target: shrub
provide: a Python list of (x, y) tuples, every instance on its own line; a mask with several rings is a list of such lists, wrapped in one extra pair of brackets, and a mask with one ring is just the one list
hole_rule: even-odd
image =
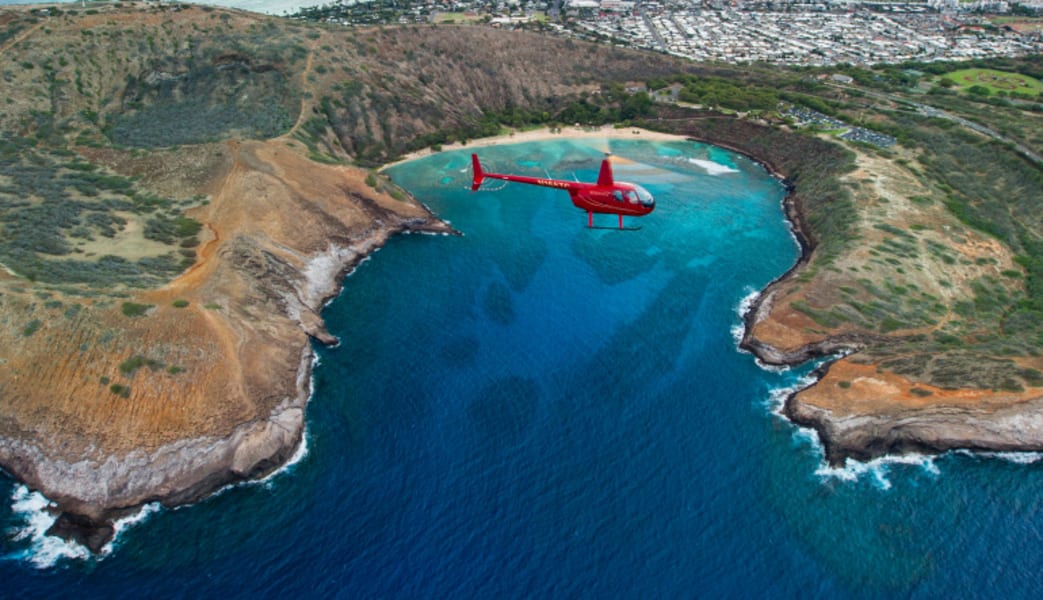
[(140, 304), (132, 302), (123, 302), (121, 308), (123, 314), (128, 317), (135, 317), (144, 316), (154, 305), (146, 304)]
[(188, 306), (189, 305), (189, 301), (182, 299), (178, 299), (173, 302), (173, 306), (176, 308), (184, 308)]
[(28, 337), (34, 334), (41, 327), (42, 323), (39, 319), (34, 319), (28, 323), (25, 327), (22, 332), (23, 336)]
[(119, 366), (120, 371), (125, 374), (131, 374), (145, 364), (145, 358), (139, 354), (122, 362)]
[(147, 358), (141, 355), (136, 355), (122, 362), (119, 366), (119, 371), (127, 375), (131, 375), (141, 367), (146, 366), (153, 370), (159, 369), (163, 365), (158, 361)]
[(118, 383), (114, 383), (109, 388), (112, 393), (125, 398), (129, 398), (130, 392), (130, 387)]

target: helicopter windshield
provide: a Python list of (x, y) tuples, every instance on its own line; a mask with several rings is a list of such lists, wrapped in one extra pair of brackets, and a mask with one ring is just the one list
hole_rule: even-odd
[(638, 185), (634, 185), (634, 191), (636, 191), (640, 203), (645, 206), (654, 206), (655, 202), (653, 196), (645, 189)]

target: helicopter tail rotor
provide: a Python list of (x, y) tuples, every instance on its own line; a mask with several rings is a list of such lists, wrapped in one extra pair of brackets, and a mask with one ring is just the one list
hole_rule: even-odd
[(472, 161), (473, 177), (471, 189), (473, 191), (477, 191), (480, 187), (484, 178), (484, 173), (480, 164), (477, 154), (472, 154)]

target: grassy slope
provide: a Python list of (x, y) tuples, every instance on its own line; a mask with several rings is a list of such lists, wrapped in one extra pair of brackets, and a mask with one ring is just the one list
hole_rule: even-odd
[[(950, 121), (919, 115), (904, 105), (884, 102), (853, 89), (819, 89), (816, 96), (827, 99), (840, 118), (895, 135), (901, 143), (895, 150), (856, 149), (865, 156), (882, 158), (875, 178), (848, 181), (854, 191), (862, 222), (854, 246), (867, 250), (838, 259), (818, 255), (803, 276), (809, 286), (826, 281), (839, 292), (792, 303), (815, 323), (807, 325), (825, 334), (852, 331), (889, 336), (875, 339), (860, 359), (917, 381), (943, 388), (967, 387), (1014, 391), (1043, 384), (1039, 354), (1043, 342), (1043, 248), (1040, 244), (1043, 173), (1040, 166), (1026, 159), (1005, 143), (985, 137)], [(887, 69), (860, 74), (861, 89), (881, 91), (924, 104), (941, 97), (947, 110), (1007, 133), (1036, 152), (1041, 148), (1038, 133), (1041, 111), (1033, 104), (986, 104), (966, 96), (929, 95), (886, 81)], [(897, 201), (913, 200), (915, 212), (897, 210), (894, 195), (889, 199), (862, 186), (896, 179), (896, 173), (914, 179), (918, 189), (898, 190)], [(1031, 70), (1032, 60), (1020, 64)]]

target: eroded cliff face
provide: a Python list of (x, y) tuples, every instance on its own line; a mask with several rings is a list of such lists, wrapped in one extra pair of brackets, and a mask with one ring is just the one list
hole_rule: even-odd
[(954, 449), (968, 449), (1002, 451), (1032, 451), (1043, 447), (1043, 394), (1035, 388), (1016, 392), (974, 389), (947, 389), (916, 382), (892, 373), (880, 372), (875, 365), (861, 365), (844, 359), (833, 364), (817, 384), (790, 397), (785, 406), (785, 414), (797, 423), (815, 428), (825, 444), (827, 461), (840, 465), (849, 457), (863, 461), (890, 454), (915, 453), (938, 453)]
[[(824, 258), (808, 245), (799, 266), (765, 289), (746, 316), (746, 331), (742, 345), (769, 364), (795, 364), (814, 358), (835, 358), (821, 369), (818, 382), (793, 394), (785, 403), (784, 413), (795, 422), (818, 431), (830, 463), (841, 464), (848, 458), (867, 460), (888, 454), (915, 452), (935, 453), (958, 448), (1009, 451), (1043, 450), (1043, 391), (1039, 379), (1043, 358), (999, 348), (989, 353), (987, 332), (968, 318), (965, 302), (982, 302), (983, 291), (1015, 291), (1021, 285), (1011, 251), (994, 239), (964, 227), (941, 204), (922, 200), (930, 195), (917, 178), (894, 162), (859, 154), (856, 169), (844, 179), (855, 191), (859, 222), (854, 225), (854, 241), (837, 254)], [(875, 310), (892, 315), (882, 321), (872, 317)], [(977, 345), (967, 349), (968, 339)]]
[[(196, 265), (166, 286), (119, 298), (73, 299), (35, 296), (27, 282), (5, 274), (0, 282), (3, 319), (0, 325), (0, 361), (9, 375), (0, 384), (0, 466), (58, 504), (66, 529), (88, 531), (74, 534), (96, 547), (105, 541), (105, 522), (127, 510), (155, 500), (174, 505), (194, 500), (232, 481), (259, 476), (285, 462), (301, 441), (312, 357), (309, 337), (333, 343), (317, 311), (335, 293), (346, 270), (397, 232), (416, 230), (451, 231), (415, 201), (395, 199), (364, 184), (365, 171), (315, 163), (287, 141), (228, 143), (219, 149), (229, 159), (207, 184), (214, 193), (210, 203), (191, 212), (205, 226)], [(140, 316), (127, 316), (123, 301), (146, 307)]]

